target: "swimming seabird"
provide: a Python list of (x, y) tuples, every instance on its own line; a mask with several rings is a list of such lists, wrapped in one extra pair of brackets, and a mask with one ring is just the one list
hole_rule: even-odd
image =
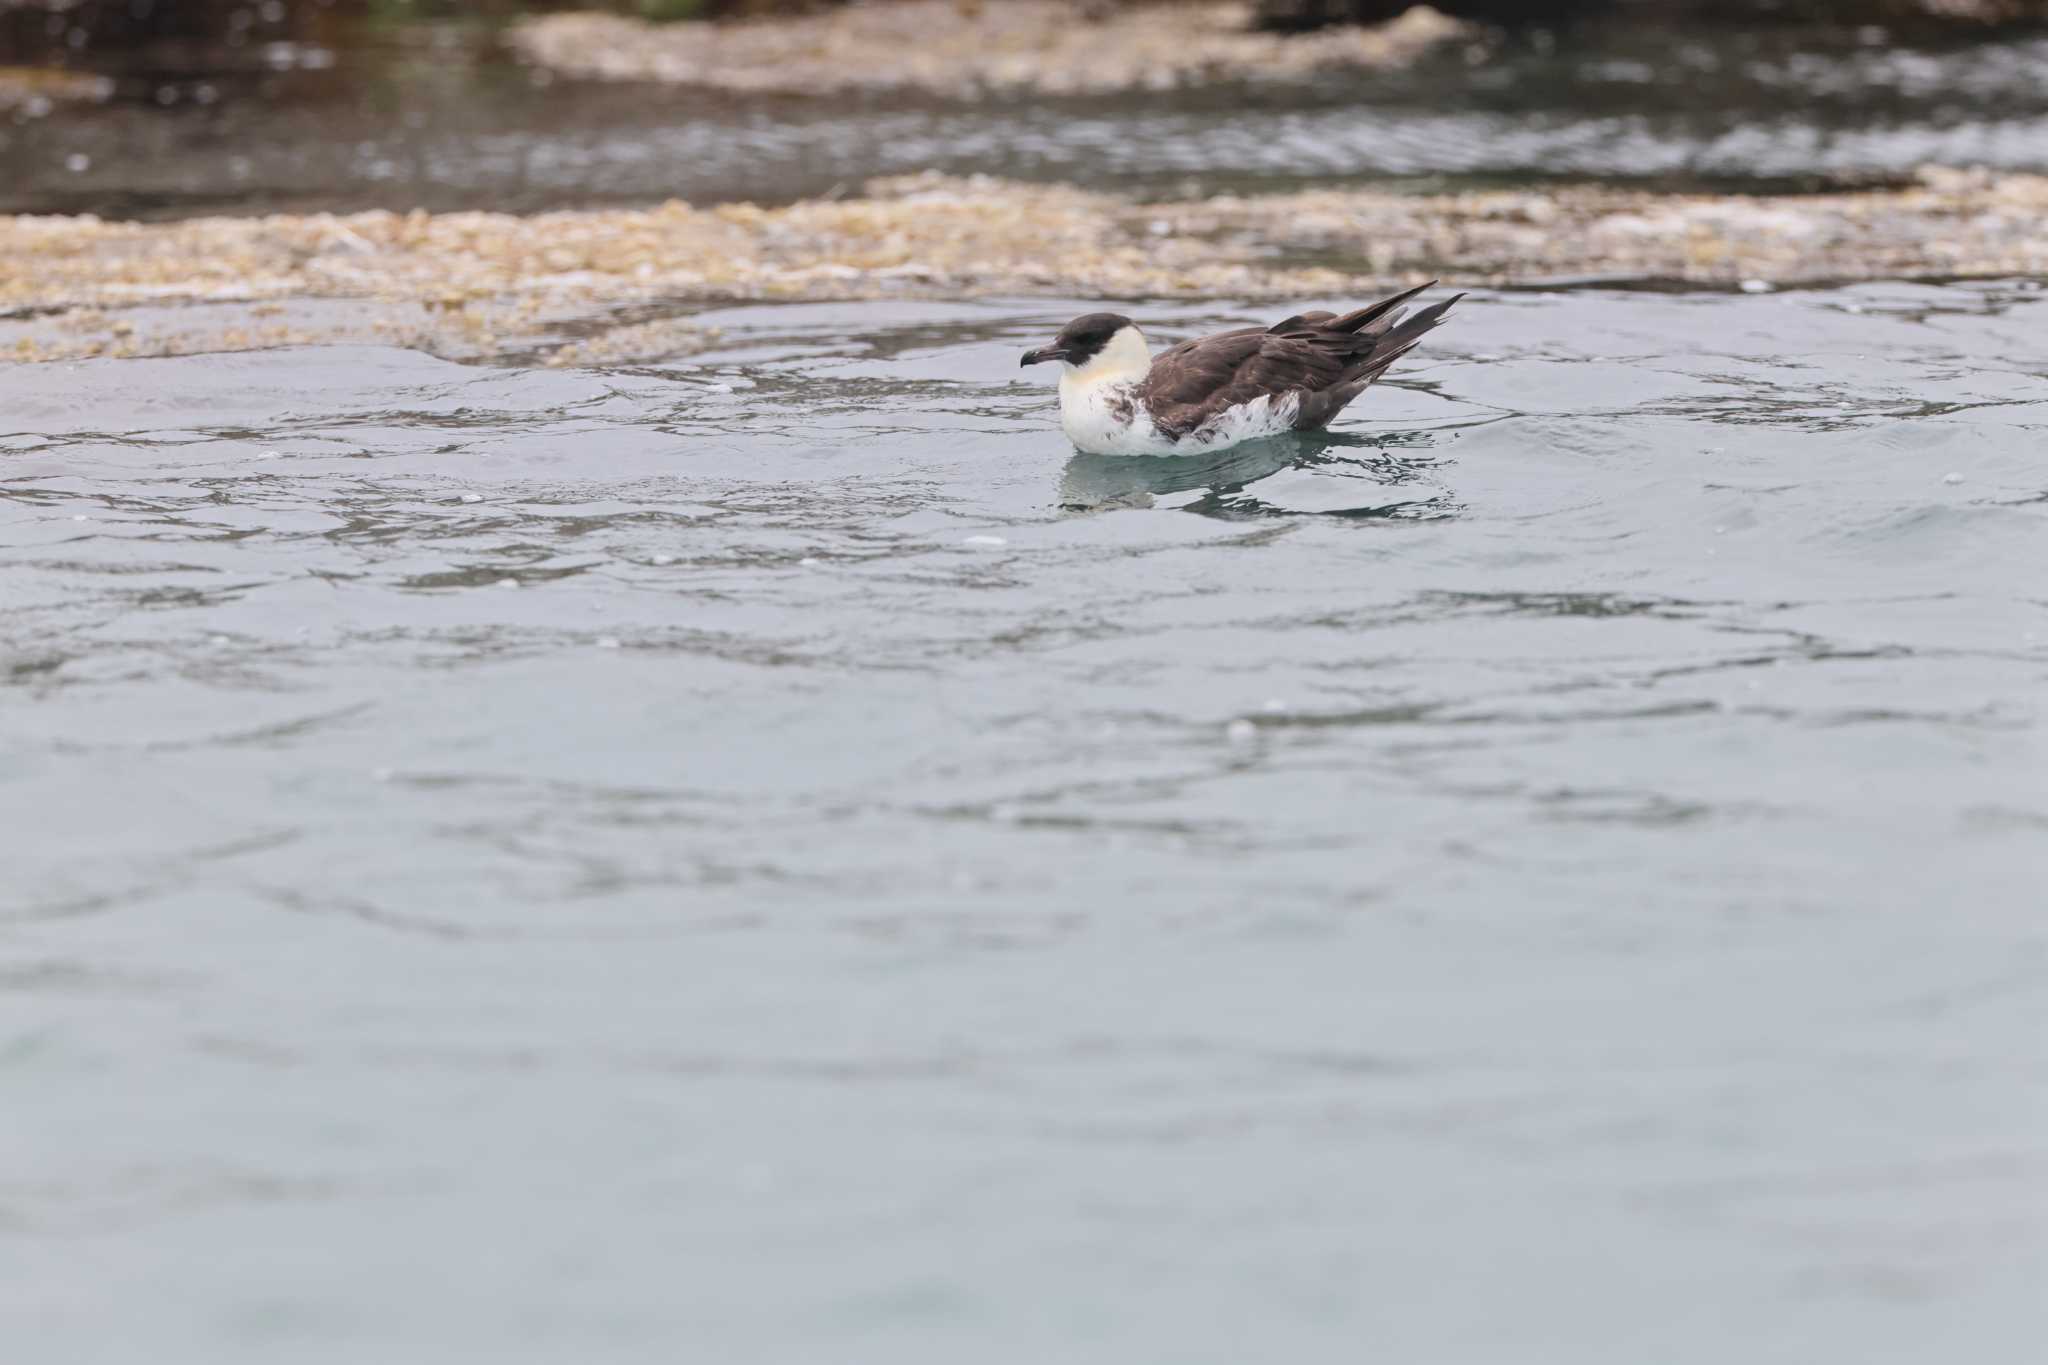
[(1322, 428), (1438, 323), (1462, 295), (1421, 309), (1408, 319), (1402, 305), (1436, 283), (1431, 282), (1343, 316), (1321, 311), (1304, 312), (1267, 328), (1241, 328), (1182, 343), (1153, 356), (1138, 325), (1125, 315), (1103, 312), (1077, 317), (1060, 331), (1052, 345), (1024, 352), (1020, 365), (1060, 360), (1061, 427), (1076, 447), (1090, 454), (1145, 455), (1198, 453), (1282, 433)]

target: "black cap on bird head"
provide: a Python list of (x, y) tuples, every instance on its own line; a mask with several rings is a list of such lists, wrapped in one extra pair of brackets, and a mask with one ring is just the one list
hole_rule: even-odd
[(1118, 314), (1103, 312), (1084, 315), (1066, 324), (1057, 335), (1052, 345), (1024, 352), (1019, 366), (1027, 366), (1050, 360), (1060, 360), (1077, 367), (1085, 365), (1098, 354), (1121, 329), (1135, 325), (1130, 317)]

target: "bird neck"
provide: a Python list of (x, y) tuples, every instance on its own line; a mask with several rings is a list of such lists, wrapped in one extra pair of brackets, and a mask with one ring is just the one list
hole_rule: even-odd
[(1134, 326), (1126, 326), (1117, 331), (1103, 348), (1081, 365), (1064, 364), (1060, 382), (1060, 390), (1063, 401), (1082, 397), (1112, 385), (1133, 383), (1143, 378), (1151, 366), (1151, 355), (1143, 334)]

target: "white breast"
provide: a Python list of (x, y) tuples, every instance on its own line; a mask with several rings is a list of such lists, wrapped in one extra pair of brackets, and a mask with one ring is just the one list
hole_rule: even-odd
[(1156, 428), (1135, 400), (1133, 383), (1123, 381), (1074, 382), (1063, 378), (1060, 386), (1061, 426), (1069, 440), (1081, 451), (1099, 454), (1143, 454), (1166, 453), (1172, 446)]
[(1277, 402), (1265, 395), (1230, 408), (1176, 441), (1161, 433), (1135, 396), (1135, 383), (1122, 380), (1086, 381), (1067, 378), (1060, 383), (1061, 425), (1069, 440), (1082, 452), (1112, 455), (1179, 455), (1204, 453), (1291, 431), (1300, 400), (1293, 394), (1282, 395)]

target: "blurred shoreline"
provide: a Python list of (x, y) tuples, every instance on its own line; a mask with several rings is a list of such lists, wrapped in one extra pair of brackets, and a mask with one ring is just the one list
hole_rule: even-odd
[[(2048, 93), (2037, 79), (2048, 41), (2023, 35), (1954, 47), (1915, 47), (1875, 30), (1660, 30), (1627, 3), (1604, 7), (1627, 21), (1562, 30), (1486, 26), (1389, 1), (1379, 23), (1288, 34), (1257, 30), (1252, 6), (1203, 0), (1156, 9), (1065, 0), (902, 0), (733, 23), (668, 24), (507, 0), (460, 8), (433, 1), (134, 8), (70, 6), (25, 29), (25, 6), (0, 0), (1, 31), (57, 43), (57, 64), (14, 71), (14, 104), (0, 109), (0, 210), (0, 292), (0, 359), (77, 359), (382, 338), (454, 357), (629, 363), (687, 352), (696, 340), (674, 315), (715, 302), (1029, 295), (1092, 299), (1336, 299), (1438, 275), (1455, 286), (1613, 285), (1752, 289), (1884, 279), (2048, 276)], [(1483, 18), (1484, 6), (1444, 0), (1441, 10)]]
[[(1181, 26), (1161, 23), (1143, 48), (1098, 41), (1131, 28), (1129, 19), (1052, 26), (1056, 45), (1018, 67), (999, 42), (978, 50), (975, 34), (1048, 30), (1016, 17), (1083, 12), (1058, 0), (952, 18), (950, 47), (905, 39), (841, 50), (823, 39), (926, 10), (889, 4), (812, 19), (730, 24), (612, 25), (648, 37), (642, 59), (679, 80), (582, 79), (521, 57), (521, 35), (588, 16), (518, 20), (534, 7), (496, 0), (449, 19), (440, 4), (280, 3), (233, 10), (250, 17), (240, 42), (205, 40), (187, 7), (157, 5), (155, 35), (118, 50), (89, 36), (58, 65), (0, 73), (0, 213), (77, 214), (150, 222), (220, 214), (629, 208), (664, 202), (788, 204), (851, 193), (869, 180), (930, 169), (1169, 200), (1329, 189), (1427, 193), (1598, 183), (1641, 190), (1768, 195), (1902, 187), (1926, 164), (2048, 175), (2048, 36), (2013, 33), (1966, 42), (1922, 43), (1874, 29), (1708, 25), (1682, 30), (1623, 18), (1558, 30), (1529, 27), (1443, 41), (1432, 11), (1410, 9), (1394, 25), (1293, 35), (1224, 33), (1231, 50), (1285, 53), (1262, 77), (1168, 41), (1169, 65), (1144, 65)], [(719, 58), (718, 87), (689, 83), (674, 46), (700, 44)], [(1069, 92), (1049, 97), (1027, 83), (1056, 67)], [(920, 87), (900, 83), (921, 62)]]
[[(81, 217), (0, 217), (0, 357), (26, 361), (179, 353), (351, 339), (401, 341), (455, 359), (532, 352), (594, 318), (646, 316), (708, 302), (1041, 295), (1104, 299), (1338, 299), (1435, 276), (1455, 287), (1662, 283), (1752, 290), (1888, 278), (1998, 278), (2048, 275), (2048, 177), (1927, 170), (1911, 189), (1781, 197), (1647, 194), (1597, 186), (1425, 196), (1347, 190), (1145, 203), (1107, 193), (928, 175), (873, 182), (862, 197), (807, 201), (775, 209), (743, 204), (543, 213), (284, 215), (134, 225)], [(673, 354), (688, 338), (659, 328), (577, 356), (626, 363)]]
[(559, 75), (813, 97), (856, 91), (917, 91), (956, 99), (1019, 91), (1054, 96), (1175, 88), (1220, 81), (1287, 82), (1327, 72), (1367, 73), (1401, 66), (1443, 43), (1480, 40), (1485, 30), (1418, 4), (1377, 25), (1335, 25), (1297, 34), (1259, 30), (1252, 5), (1231, 1), (1179, 4), (1168, 10), (1131, 6), (1078, 7), (1070, 0), (1006, 0), (994, 6), (953, 0), (892, 0), (889, 4), (826, 10), (815, 14), (719, 25), (663, 25), (603, 12), (577, 11), (526, 19), (510, 29), (509, 42), (526, 61)]

